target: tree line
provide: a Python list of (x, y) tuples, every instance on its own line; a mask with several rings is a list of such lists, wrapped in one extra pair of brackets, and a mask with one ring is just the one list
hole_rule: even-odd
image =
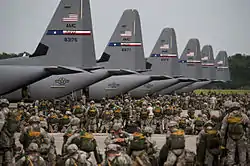
[[(229, 67), (232, 81), (228, 83), (229, 84), (223, 86), (224, 88), (239, 89), (250, 89), (250, 56), (245, 55), (241, 54), (236, 54), (234, 55), (229, 57)], [(19, 57), (23, 56), (23, 53), (16, 54), (12, 53), (0, 53), (0, 59), (12, 58)]]

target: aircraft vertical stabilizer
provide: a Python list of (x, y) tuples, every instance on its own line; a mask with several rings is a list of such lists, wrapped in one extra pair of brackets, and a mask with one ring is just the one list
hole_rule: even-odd
[(96, 65), (95, 52), (93, 36), (91, 15), (90, 6), (89, 0), (61, 0), (61, 1), (48, 25), (44, 34), (34, 53), (28, 58), (27, 57), (15, 58), (0, 61), (0, 64), (6, 64), (13, 65), (11, 64), (26, 65), (58, 65), (79, 67), (86, 66), (92, 66)]
[(137, 10), (129, 9), (124, 11), (114, 31), (108, 44), (105, 49), (105, 50), (98, 62), (100, 66), (105, 66), (105, 68), (115, 69), (120, 68), (128, 69), (133, 70), (145, 70), (145, 63), (143, 45), (142, 39), (141, 24), (139, 14)]
[(200, 44), (198, 39), (190, 39), (181, 56), (179, 61), (180, 63), (181, 75), (185, 76), (185, 77), (198, 79), (202, 78), (202, 74), (201, 57), (200, 48)]
[(152, 64), (151, 71), (148, 72), (148, 74), (163, 74), (171, 76), (175, 76), (180, 75), (180, 70), (178, 62), (178, 54), (177, 47), (176, 36), (175, 32), (173, 28), (166, 28), (164, 29), (163, 29), (154, 47), (150, 56), (147, 60), (148, 62)]
[[(166, 28), (164, 29), (163, 29), (155, 45), (149, 58), (147, 58), (147, 64), (150, 64), (150, 71), (149, 71), (145, 73), (142, 73), (147, 75), (154, 74), (166, 75), (172, 77), (170, 76), (180, 75), (180, 73), (178, 61), (178, 56), (176, 40), (176, 36), (175, 32), (173, 28)], [(170, 79), (158, 81), (153, 81), (130, 91), (130, 95), (133, 97), (142, 97), (146, 95), (146, 94), (151, 95), (161, 90), (178, 83), (180, 80), (172, 78), (172, 80), (170, 77)]]
[(215, 59), (214, 61), (214, 59), (213, 50), (211, 45), (207, 45), (203, 46), (201, 53), (202, 69), (202, 78), (206, 79), (215, 80), (216, 78)]
[(230, 78), (230, 74), (228, 60), (228, 56), (226, 51), (220, 51), (217, 56), (215, 62), (216, 60), (216, 79), (219, 80), (225, 81), (229, 81), (231, 80)]

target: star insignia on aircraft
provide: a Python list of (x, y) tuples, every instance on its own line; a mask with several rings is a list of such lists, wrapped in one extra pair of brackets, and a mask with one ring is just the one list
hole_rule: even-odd
[(153, 87), (153, 84), (146, 84), (143, 86), (149, 89)]
[(110, 84), (108, 84), (108, 87), (112, 88), (116, 88), (120, 86), (120, 84), (118, 84), (114, 82)]
[(60, 79), (55, 80), (55, 83), (61, 85), (62, 86), (70, 82), (69, 81), (69, 80), (63, 77), (58, 78)]

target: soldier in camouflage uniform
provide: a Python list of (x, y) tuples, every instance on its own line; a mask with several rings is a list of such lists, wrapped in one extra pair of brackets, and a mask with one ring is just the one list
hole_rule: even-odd
[(101, 164), (102, 162), (102, 156), (98, 147), (96, 140), (92, 134), (87, 132), (83, 128), (76, 133), (70, 137), (68, 139), (64, 146), (65, 153), (67, 153), (66, 149), (67, 149), (70, 144), (76, 144), (79, 149), (87, 153), (89, 157), (88, 158), (90, 157), (92, 151), (94, 154), (94, 156), (96, 160), (97, 164)]
[(71, 144), (67, 147), (67, 151), (68, 153), (66, 157), (65, 155), (65, 161), (64, 165), (67, 166), (92, 166), (92, 164), (88, 159), (88, 157), (86, 153), (82, 151), (79, 150), (77, 146), (78, 145), (72, 144)]
[(113, 114), (113, 110), (112, 110), (107, 106), (105, 106), (104, 111), (103, 111), (101, 116), (102, 120), (101, 123), (100, 132), (104, 132), (108, 133), (110, 130), (112, 126), (112, 120), (114, 115)]
[(140, 127), (143, 128), (147, 126), (148, 126), (149, 122), (148, 124), (149, 120), (148, 122), (149, 118), (148, 120), (149, 116), (149, 112), (147, 108), (147, 103), (145, 100), (142, 104), (142, 107), (140, 111), (140, 120), (141, 124)]
[(122, 119), (122, 108), (120, 106), (116, 105), (114, 105), (113, 108), (113, 116), (114, 114), (113, 120), (113, 124), (120, 123), (122, 124), (123, 120)]
[(39, 148), (37, 144), (35, 143), (31, 143), (28, 147), (25, 156), (24, 156), (16, 162), (16, 166), (24, 166), (22, 165), (29, 166), (36, 166), (34, 165), (41, 166), (47, 166), (46, 162), (43, 158), (43, 157), (40, 156), (39, 152)]
[(90, 106), (89, 106), (86, 111), (86, 115), (87, 119), (86, 126), (87, 131), (95, 132), (96, 134), (97, 130), (97, 120), (99, 117), (99, 111), (97, 107), (96, 108), (95, 103), (93, 100), (90, 102)]
[(210, 166), (214, 166), (219, 165), (219, 156), (221, 152), (220, 150), (221, 144), (221, 139), (219, 131), (214, 128), (216, 126), (210, 121), (209, 121), (205, 123), (204, 128), (199, 134), (197, 138), (196, 145), (197, 148), (196, 153), (197, 153), (196, 166), (204, 166), (202, 165)]
[(221, 128), (222, 144), (227, 150), (227, 164), (228, 166), (232, 166), (237, 163), (235, 162), (237, 157), (238, 163), (243, 166), (244, 165), (245, 166), (247, 163), (247, 155), (246, 140), (249, 141), (250, 123), (249, 119), (246, 114), (242, 113), (239, 103), (235, 102), (231, 102), (231, 110), (229, 114), (224, 117)]
[[(63, 143), (62, 147), (64, 147), (64, 145), (67, 141), (69, 137), (70, 137), (74, 134), (77, 133), (80, 127), (80, 119), (76, 117), (75, 117), (71, 119), (69, 127), (67, 128), (63, 136)], [(62, 148), (62, 154), (64, 154), (64, 148)]]
[(131, 166), (133, 165), (132, 162), (131, 158), (125, 153), (123, 151), (121, 146), (117, 144), (109, 144), (106, 148), (105, 155), (106, 153), (106, 157), (105, 162), (103, 166)]
[(66, 111), (66, 113), (59, 119), (60, 129), (61, 132), (65, 132), (65, 131), (67, 128), (69, 124), (72, 117), (72, 113), (68, 111)]
[(153, 109), (154, 116), (154, 120), (153, 124), (157, 124), (158, 123), (162, 125), (162, 119), (163, 113), (163, 109), (160, 104), (160, 103), (159, 99), (157, 102), (156, 100), (155, 107)]
[(129, 119), (132, 115), (132, 112), (133, 108), (129, 100), (130, 99), (125, 99), (124, 102), (124, 106), (122, 111), (122, 115), (123, 123), (122, 121), (123, 126), (126, 126), (128, 123)]
[(83, 127), (84, 127), (85, 123), (85, 119), (86, 117), (84, 115), (86, 111), (85, 107), (79, 103), (76, 103), (73, 110), (73, 114), (78, 118), (81, 120), (80, 126)]
[(57, 114), (55, 110), (53, 108), (52, 110), (51, 108), (50, 113), (48, 116), (48, 121), (49, 131), (50, 133), (54, 133), (58, 132), (60, 119)]
[(158, 165), (157, 161), (159, 154), (159, 150), (157, 146), (156, 141), (152, 139), (152, 135), (154, 132), (152, 128), (147, 126), (143, 131), (144, 136), (146, 137), (147, 145), (147, 153), (150, 161), (153, 166), (157, 166)]
[[(17, 112), (8, 112), (7, 115), (2, 115), (2, 117), (0, 117), (5, 119), (0, 119), (1, 122), (2, 120), (3, 126), (0, 126), (0, 165), (12, 166), (14, 154), (13, 154), (15, 147), (15, 141), (14, 134), (18, 128), (20, 120), (20, 116), (18, 116)], [(3, 113), (2, 110), (0, 113)]]
[(130, 135), (126, 132), (121, 130), (123, 129), (122, 128), (121, 124), (114, 124), (112, 129), (110, 133), (106, 138), (104, 141), (105, 145), (108, 146), (110, 144), (118, 144), (122, 146), (124, 150), (125, 152), (127, 147), (127, 146), (129, 142), (131, 139)]
[(146, 166), (151, 166), (151, 165), (147, 152), (148, 144), (146, 138), (143, 134), (139, 132), (135, 132), (134, 134), (133, 132), (133, 138), (130, 142), (128, 148), (128, 154), (134, 162), (134, 164), (136, 164)]
[[(55, 139), (53, 136), (54, 135), (48, 135), (50, 140), (50, 145), (48, 155), (44, 159), (48, 161), (48, 163), (50, 166), (54, 166), (56, 163), (56, 158), (57, 154), (56, 150)], [(40, 125), (45, 131), (48, 131), (48, 125), (46, 121), (42, 121), (41, 120)]]
[(51, 146), (51, 142), (50, 138), (48, 134), (40, 125), (40, 118), (37, 116), (32, 116), (29, 121), (30, 126), (25, 127), (23, 131), (21, 132), (19, 140), (20, 142), (23, 146), (24, 151), (26, 152), (28, 147), (30, 143), (34, 143), (38, 144), (40, 152), (44, 155), (48, 155), (50, 146)]

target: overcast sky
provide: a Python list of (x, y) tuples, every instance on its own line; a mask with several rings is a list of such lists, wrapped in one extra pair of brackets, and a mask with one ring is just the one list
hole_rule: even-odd
[[(212, 44), (215, 54), (220, 50), (226, 50), (229, 55), (237, 53), (243, 53), (250, 54), (250, 0), (125, 0), (91, 0), (92, 15), (96, 52), (97, 58), (99, 58), (105, 47), (118, 21), (122, 14), (123, 10), (130, 8), (138, 9), (141, 17), (142, 29), (145, 52), (145, 56), (148, 57), (163, 27), (171, 27), (175, 28), (177, 37), (178, 49), (179, 54), (182, 52), (189, 38), (199, 38), (201, 46), (207, 44)], [(0, 52), (12, 52), (17, 53), (25, 51), (33, 53), (43, 34), (60, 0), (0, 0), (0, 20), (1, 24), (0, 33), (1, 40), (0, 45)]]

